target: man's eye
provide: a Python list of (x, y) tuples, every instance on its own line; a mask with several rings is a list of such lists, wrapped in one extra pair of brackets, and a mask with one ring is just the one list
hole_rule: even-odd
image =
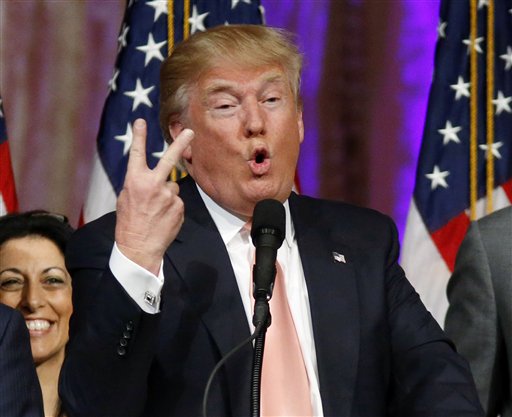
[(263, 101), (266, 103), (270, 104), (274, 104), (280, 101), (280, 97), (276, 96), (272, 96), (272, 97), (267, 98)]
[(222, 104), (217, 106), (214, 108), (221, 110), (225, 110), (229, 109), (233, 107), (231, 104)]

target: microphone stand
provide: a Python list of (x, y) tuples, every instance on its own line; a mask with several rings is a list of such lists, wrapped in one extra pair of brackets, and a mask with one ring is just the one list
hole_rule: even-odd
[(263, 322), (264, 324), (256, 337), (253, 355), (253, 360), (251, 384), (250, 415), (252, 417), (260, 417), (260, 406), (261, 378), (262, 366), (265, 342), (266, 332), (271, 323), (271, 318), (269, 306), (269, 299), (265, 296), (261, 296), (256, 299), (254, 308), (253, 323), (256, 327)]
[(266, 332), (271, 323), (271, 318), (269, 304), (272, 294), (277, 271), (276, 265), (277, 251), (282, 244), (285, 236), (285, 211), (283, 205), (276, 200), (268, 199), (257, 203), (254, 209), (251, 230), (251, 237), (256, 250), (255, 263), (253, 267), (253, 296), (255, 300), (253, 319), (254, 326), (259, 330), (255, 340), (251, 388), (250, 411), (251, 417), (260, 417), (260, 403), (262, 366)]

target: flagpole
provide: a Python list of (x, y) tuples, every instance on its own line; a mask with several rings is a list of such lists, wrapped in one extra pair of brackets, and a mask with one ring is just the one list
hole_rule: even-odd
[(478, 78), (476, 41), (477, 35), (477, 0), (471, 0), (470, 5), (470, 83), (471, 87), (470, 106), (470, 171), (469, 175), (470, 191), (470, 219), (475, 221), (476, 217), (477, 189), (477, 148), (478, 144), (477, 142), (478, 126), (477, 122), (478, 112)]
[(487, 34), (486, 77), (487, 81), (486, 108), (486, 141), (487, 145), (486, 162), (486, 183), (487, 197), (486, 214), (490, 214), (493, 210), (494, 172), (494, 156), (493, 152), (494, 134), (493, 96), (494, 92), (494, 50), (495, 46), (494, 27), (494, 0), (489, 0), (487, 18)]

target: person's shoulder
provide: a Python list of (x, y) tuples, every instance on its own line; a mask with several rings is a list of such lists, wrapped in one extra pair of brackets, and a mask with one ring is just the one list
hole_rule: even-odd
[(19, 322), (22, 322), (21, 314), (14, 309), (4, 304), (0, 303), (0, 340), (2, 340), (6, 331), (9, 326), (11, 322), (16, 321), (16, 315), (19, 315)]
[[(468, 242), (481, 241), (485, 247), (487, 252), (491, 254), (497, 253), (503, 256), (510, 250), (512, 242), (512, 206), (508, 206), (483, 217), (476, 221), (471, 222), (464, 240)], [(468, 250), (473, 247), (468, 243), (461, 248), (461, 251)]]
[(14, 309), (6, 305), (7, 304), (0, 303), (0, 313), (1, 315), (5, 315), (12, 314), (12, 313), (14, 310)]
[(333, 231), (337, 230), (340, 233), (357, 235), (364, 239), (370, 238), (372, 241), (377, 235), (386, 234), (396, 234), (396, 227), (394, 222), (389, 216), (374, 209), (355, 205), (339, 201), (315, 198), (302, 195), (293, 194), (290, 198), (290, 207), (293, 215), (306, 219), (311, 226), (326, 227)]
[(512, 224), (512, 206), (508, 206), (498, 210), (490, 214), (485, 216), (478, 220), (479, 227), (502, 227), (508, 224)]
[(15, 310), (12, 308), (2, 303), (0, 303), (0, 322), (8, 322), (10, 319)]
[(85, 258), (89, 259), (96, 257), (103, 259), (106, 254), (110, 254), (113, 246), (115, 229), (115, 224), (116, 216), (115, 212), (110, 212), (97, 219), (87, 223), (76, 230), (73, 234), (67, 245), (66, 252), (66, 265), (75, 265)]
[(79, 237), (87, 236), (93, 234), (107, 235), (112, 234), (115, 228), (116, 214), (115, 212), (110, 212), (77, 228), (73, 235), (73, 238), (76, 239)]
[(359, 219), (363, 221), (378, 222), (392, 222), (391, 218), (387, 215), (377, 210), (340, 201), (317, 198), (293, 193), (290, 199), (291, 205), (296, 204), (305, 208), (311, 211), (321, 212), (338, 216), (342, 216), (346, 218), (355, 220)]

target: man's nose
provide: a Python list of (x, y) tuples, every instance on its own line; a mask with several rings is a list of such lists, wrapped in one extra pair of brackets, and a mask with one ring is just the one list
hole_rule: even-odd
[(245, 102), (243, 106), (244, 122), (245, 133), (246, 137), (255, 137), (261, 135), (265, 133), (265, 119), (264, 114), (259, 102), (255, 99), (250, 99)]

